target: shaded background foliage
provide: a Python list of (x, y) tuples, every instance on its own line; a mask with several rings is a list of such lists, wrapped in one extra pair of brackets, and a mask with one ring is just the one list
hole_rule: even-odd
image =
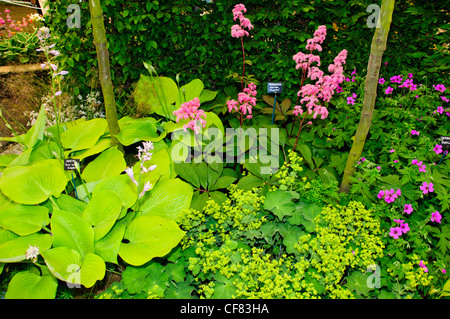
[[(201, 0), (165, 0), (157, 1), (129, 0), (102, 0), (110, 52), (113, 84), (116, 88), (119, 112), (123, 115), (131, 110), (127, 106), (133, 86), (146, 71), (142, 62), (151, 62), (160, 75), (174, 77), (179, 73), (181, 85), (199, 77), (207, 87), (216, 90), (232, 83), (232, 79), (226, 77), (232, 73), (240, 73), (242, 69), (242, 53), (239, 39), (231, 37), (230, 27), (235, 23), (232, 19), (232, 8), (240, 1), (232, 0), (214, 0), (211, 4)], [(372, 3), (380, 5), (382, 1), (368, 0), (286, 0), (246, 0), (247, 16), (255, 27), (244, 40), (247, 59), (253, 63), (246, 66), (246, 74), (251, 74), (262, 83), (273, 81), (285, 82), (285, 92), (282, 97), (294, 97), (300, 80), (292, 56), (299, 51), (305, 49), (307, 39), (311, 38), (314, 31), (319, 25), (326, 25), (328, 30), (321, 55), (323, 70), (342, 49), (348, 49), (347, 70), (349, 74), (355, 67), (359, 73), (366, 68), (374, 29), (368, 29), (366, 22), (371, 13), (365, 10)], [(400, 0), (396, 3), (387, 50), (384, 57), (393, 71), (414, 73), (416, 79), (427, 75), (429, 84), (447, 79), (450, 69), (448, 47), (449, 39), (450, 1)], [(66, 70), (70, 71), (70, 85), (74, 95), (88, 93), (98, 87), (96, 66), (97, 62), (91, 27), (87, 0), (61, 0), (50, 3), (51, 18), (46, 22), (59, 37), (59, 47), (62, 53), (60, 62)], [(81, 8), (81, 28), (68, 29), (66, 21), (70, 14), (66, 12), (68, 4), (78, 4)]]

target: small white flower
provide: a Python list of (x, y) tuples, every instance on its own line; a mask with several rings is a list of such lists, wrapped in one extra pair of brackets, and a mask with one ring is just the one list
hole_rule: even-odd
[(140, 198), (149, 190), (153, 188), (153, 186), (150, 182), (146, 182), (144, 186), (143, 191), (140, 193), (139, 198)]
[(35, 263), (39, 254), (39, 247), (35, 246), (33, 246), (29, 245), (29, 247), (26, 252), (26, 259), (33, 259), (34, 264)]

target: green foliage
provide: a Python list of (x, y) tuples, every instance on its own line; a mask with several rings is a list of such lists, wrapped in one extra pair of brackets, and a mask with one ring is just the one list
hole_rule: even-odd
[(38, 62), (42, 60), (44, 56), (40, 53), (36, 52), (39, 47), (39, 41), (37, 35), (37, 31), (32, 33), (22, 32), (17, 33), (10, 38), (3, 38), (0, 42), (0, 65), (6, 65), (18, 62), (23, 63), (27, 63)]
[[(119, 264), (118, 257), (130, 265), (142, 265), (155, 258), (167, 255), (180, 241), (184, 234), (177, 224), (185, 210), (190, 207), (193, 191), (190, 185), (177, 178), (167, 150), (169, 146), (159, 136), (156, 121), (126, 118), (120, 119), (123, 129), (121, 138), (131, 144), (154, 139), (156, 144), (149, 144), (153, 153), (145, 155), (150, 158), (144, 162), (140, 160), (127, 170), (127, 174), (121, 174), (127, 165), (123, 153), (110, 146), (111, 137), (104, 119), (78, 120), (60, 125), (61, 134), (54, 134), (58, 126), (45, 128), (45, 109), (41, 108), (37, 121), (27, 133), (8, 139), (22, 143), (25, 151), (4, 161), (0, 183), (1, 196), (0, 209), (0, 261), (3, 270), (4, 263), (30, 263), (34, 266), (13, 276), (9, 283), (5, 298), (55, 298), (59, 280), (76, 287), (92, 287), (105, 276), (107, 263)], [(80, 158), (80, 165), (71, 171), (65, 170), (63, 158)], [(142, 128), (140, 124), (150, 126), (150, 131)], [(144, 188), (144, 184), (151, 186)], [(143, 171), (141, 165), (147, 170)]]
[[(231, 37), (230, 30), (233, 23), (231, 11), (236, 2), (231, 0), (209, 3), (199, 0), (187, 2), (175, 0), (170, 2), (150, 1), (144, 4), (139, 1), (107, 1), (102, 2), (111, 57), (112, 77), (114, 86), (120, 89), (117, 97), (122, 107), (132, 91), (132, 84), (140, 80), (142, 63), (150, 61), (161, 75), (174, 78), (177, 73), (185, 84), (199, 77), (212, 90), (229, 85), (228, 76), (241, 68), (241, 53), (238, 49), (240, 45), (237, 39)], [(247, 59), (253, 62), (246, 68), (260, 83), (273, 82), (283, 82), (288, 91), (279, 98), (293, 98), (289, 90), (297, 90), (298, 82), (292, 56), (305, 46), (305, 41), (319, 25), (326, 25), (328, 30), (327, 41), (323, 50), (334, 56), (345, 47), (349, 53), (348, 59), (359, 70), (366, 68), (373, 32), (366, 24), (371, 13), (366, 11), (372, 1), (315, 1), (313, 5), (308, 1), (302, 0), (273, 2), (249, 0), (245, 3), (248, 17), (255, 27), (252, 31), (253, 41), (246, 41)], [(438, 81), (446, 78), (448, 54), (444, 46), (448, 38), (445, 32), (439, 33), (439, 29), (448, 30), (448, 9), (444, 2), (402, 1), (396, 3), (385, 59), (395, 68), (405, 72), (417, 72), (420, 77), (427, 75)], [(87, 1), (64, 0), (49, 3), (52, 18), (48, 25), (60, 36), (61, 63), (73, 79), (73, 94), (88, 93), (90, 80), (96, 77), (96, 60)], [(68, 28), (65, 22), (67, 18), (66, 8), (71, 2), (81, 6), (81, 28)]]

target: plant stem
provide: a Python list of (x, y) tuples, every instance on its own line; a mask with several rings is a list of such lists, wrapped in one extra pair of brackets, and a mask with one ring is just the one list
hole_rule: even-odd
[(305, 120), (306, 116), (309, 113), (305, 112), (305, 114), (301, 122), (300, 123), (299, 131), (298, 131), (295, 143), (293, 148), (294, 148), (295, 151), (295, 147), (296, 148), (299, 137), (300, 134), (302, 129), (304, 120)]
[[(242, 50), (243, 56), (243, 72), (241, 82), (242, 91), (244, 90), (244, 86), (245, 70), (245, 53), (244, 46), (243, 37), (241, 37)], [(241, 125), (242, 127), (242, 124)]]

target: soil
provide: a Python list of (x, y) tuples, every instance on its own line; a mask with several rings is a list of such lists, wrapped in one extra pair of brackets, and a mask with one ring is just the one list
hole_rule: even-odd
[[(50, 84), (50, 79), (47, 71), (37, 71), (39, 72), (11, 73), (4, 75), (0, 75), (0, 108), (5, 118), (17, 134), (24, 134), (28, 129), (27, 124), (29, 120), (28, 113), (33, 110), (38, 111), (41, 104), (41, 99), (46, 93)], [(0, 3), (0, 15), (5, 16), (4, 9), (10, 9), (10, 14), (13, 20), (20, 20), (29, 14), (40, 13), (38, 10), (4, 3)], [(5, 137), (13, 136), (11, 130), (6, 125), (3, 119), (0, 118), (0, 136)], [(15, 146), (8, 142), (0, 141), (0, 153)], [(31, 0), (32, 5), (38, 2), (36, 0)]]
[[(45, 96), (51, 83), (47, 71), (42, 71), (38, 72), (12, 73), (0, 76), (0, 108), (4, 117), (18, 135), (25, 133), (29, 128), (27, 125), (29, 118), (28, 113), (31, 111), (38, 111), (40, 107), (42, 97)], [(11, 131), (6, 125), (3, 119), (0, 119), (0, 136), (7, 137), (13, 136)], [(8, 142), (0, 141), (0, 152), (3, 151)]]

